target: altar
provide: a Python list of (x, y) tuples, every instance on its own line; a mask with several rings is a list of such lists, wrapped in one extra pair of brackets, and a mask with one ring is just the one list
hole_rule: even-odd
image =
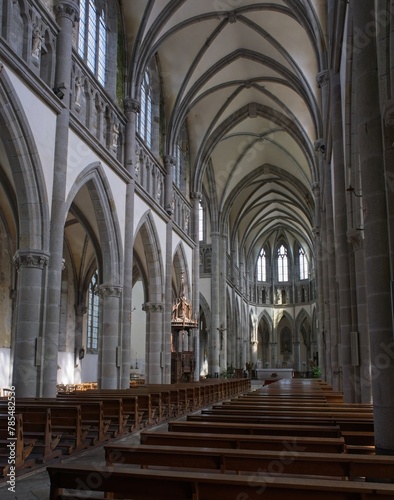
[(294, 377), (294, 368), (258, 368), (254, 371), (256, 371), (256, 375), (258, 380), (273, 382), (277, 380), (284, 379), (289, 379)]

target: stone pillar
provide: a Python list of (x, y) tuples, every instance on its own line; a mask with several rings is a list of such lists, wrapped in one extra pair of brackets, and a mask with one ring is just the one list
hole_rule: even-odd
[(342, 360), (343, 392), (345, 402), (355, 402), (355, 392), (351, 382), (353, 371), (351, 363), (350, 340), (350, 332), (352, 328), (352, 311), (350, 277), (349, 258), (349, 247), (347, 239), (347, 214), (345, 169), (342, 118), (341, 85), (339, 73), (332, 72), (330, 76), (332, 129), (333, 173), (333, 186), (335, 213), (335, 225), (336, 273), (336, 280), (338, 288), (338, 305), (340, 338), (339, 340)]
[(139, 111), (139, 106), (138, 102), (132, 99), (125, 99), (124, 104), (125, 112), (127, 121), (125, 131), (125, 168), (130, 175), (130, 179), (126, 188), (126, 202), (125, 212), (127, 216), (125, 220), (124, 257), (123, 305), (122, 306), (122, 360), (121, 389), (130, 388), (131, 346), (132, 342), (131, 335), (132, 310), (133, 260), (134, 234), (134, 210), (135, 188), (135, 168), (136, 160), (135, 156), (136, 146), (136, 116)]
[(70, 76), (72, 72), (72, 46), (73, 28), (79, 14), (79, 2), (75, 0), (60, 0), (55, 3), (56, 20), (60, 28), (57, 41), (55, 81), (55, 93), (63, 102), (64, 106), (57, 117), (54, 160), (54, 169), (51, 214), (50, 233), (50, 258), (48, 266), (48, 275), (46, 321), (45, 328), (42, 397), (56, 397), (60, 311), (61, 291), (61, 280), (63, 261), (63, 245), (64, 233), (66, 184), (68, 153), (68, 141), (70, 96), (71, 92), (70, 85)]
[[(219, 295), (220, 327), (222, 330), (219, 340), (220, 355), (219, 362), (220, 368), (219, 373), (221, 373), (227, 369), (227, 332), (228, 334), (227, 325), (227, 296), (226, 292), (227, 274), (227, 239), (222, 233), (219, 241), (220, 247), (219, 254), (221, 258), (219, 260)], [(234, 269), (234, 260), (231, 265)]]
[[(164, 316), (164, 303), (145, 303), (142, 308), (146, 313), (147, 342), (146, 359), (146, 383), (157, 384), (163, 383), (162, 376), (162, 365), (164, 361), (162, 351), (162, 336)], [(170, 351), (169, 357), (171, 357), (171, 353)]]
[(164, 359), (163, 368), (162, 383), (171, 383), (171, 326), (172, 304), (173, 297), (172, 288), (173, 254), (173, 218), (174, 204), (173, 181), (173, 168), (177, 161), (174, 156), (166, 155), (164, 161), (166, 170), (165, 185), (165, 209), (169, 217), (166, 226), (166, 247), (165, 270), (165, 298), (164, 321), (164, 326), (162, 344), (162, 348)]
[[(331, 351), (330, 330), (326, 323), (330, 320), (327, 314), (328, 308), (328, 267), (327, 262), (328, 258), (327, 247), (326, 223), (327, 211), (322, 196), (325, 191), (325, 186), (315, 183), (313, 189), (315, 200), (315, 231), (316, 253), (316, 273), (318, 297), (317, 298), (318, 317), (317, 338), (317, 349), (319, 357), (319, 365), (322, 371), (322, 376), (328, 383), (332, 383), (331, 362)], [(317, 153), (319, 165), (319, 179), (323, 182), (327, 175), (327, 167), (326, 152), (327, 146), (326, 141), (329, 116), (328, 110), (329, 88), (329, 70), (323, 70), (317, 75), (316, 80), (318, 86), (321, 90), (322, 110), (322, 120), (323, 124), (322, 137), (315, 142), (314, 146)]]
[(99, 286), (100, 306), (100, 314), (101, 312), (100, 325), (101, 349), (99, 355), (101, 360), (100, 367), (99, 387), (102, 389), (114, 389), (119, 388), (121, 369), (121, 349), (120, 342), (119, 327), (121, 316), (121, 303), (122, 287), (118, 286), (103, 284)]
[(199, 382), (200, 376), (200, 371), (201, 363), (200, 356), (199, 319), (199, 311), (200, 307), (199, 300), (200, 292), (199, 285), (200, 269), (199, 265), (200, 257), (199, 230), (199, 206), (201, 199), (201, 193), (196, 192), (191, 194), (191, 198), (193, 203), (192, 214), (192, 239), (194, 240), (195, 246), (193, 250), (192, 271), (192, 311), (198, 322), (197, 327), (191, 331), (193, 341), (195, 360), (195, 365), (194, 380)]
[(48, 254), (41, 251), (24, 251), (18, 250), (14, 257), (14, 264), (17, 270), (17, 291), (15, 309), (15, 324), (17, 329), (15, 333), (15, 342), (13, 348), (13, 384), (16, 389), (16, 397), (39, 397), (40, 383), (40, 374), (42, 366), (42, 335), (43, 313), (45, 306), (46, 274), (46, 268), (49, 258)]
[[(358, 138), (363, 199), (365, 208), (364, 227), (364, 246), (366, 265), (367, 304), (371, 352), (372, 380), (372, 392), (373, 396), (375, 444), (377, 453), (394, 454), (394, 394), (392, 389), (394, 385), (394, 370), (391, 280), (389, 254), (388, 222), (382, 135), (382, 118), (380, 113), (377, 53), (376, 48), (376, 39), (372, 35), (362, 47), (354, 46), (355, 90), (355, 110), (358, 127)], [(362, 2), (350, 0), (353, 19), (354, 36), (360, 36), (368, 26), (375, 25), (375, 0), (366, 0)]]
[(348, 239), (349, 243), (352, 247), (354, 258), (354, 267), (356, 286), (357, 319), (359, 350), (359, 365), (358, 372), (354, 373), (352, 380), (359, 401), (364, 404), (372, 404), (372, 388), (370, 354), (370, 343), (368, 327), (367, 300), (367, 293), (365, 281), (364, 239), (361, 231), (354, 229), (348, 231)]
[[(211, 284), (211, 335), (212, 339), (211, 350), (211, 356), (209, 368), (209, 373), (214, 376), (218, 376), (220, 369), (219, 363), (220, 343), (219, 335), (220, 319), (220, 281), (219, 277), (220, 267), (220, 234), (217, 232), (211, 232), (212, 248), (212, 261)], [(239, 336), (241, 332), (237, 332)]]

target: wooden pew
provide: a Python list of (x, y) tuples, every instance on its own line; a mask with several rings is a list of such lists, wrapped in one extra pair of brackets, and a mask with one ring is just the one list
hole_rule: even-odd
[[(334, 480), (289, 478), (281, 475), (273, 478), (266, 474), (246, 475), (230, 475), (198, 472), (135, 470), (125, 467), (118, 467), (60, 464), (47, 467), (51, 485), (50, 490), (50, 500), (59, 500), (65, 498), (81, 499), (91, 496), (90, 492), (108, 492), (107, 498), (128, 498), (132, 496), (133, 500), (146, 500), (151, 498), (157, 500), (180, 499), (207, 500), (226, 500), (233, 499), (261, 500), (262, 496), (266, 500), (289, 498), (293, 500), (333, 500), (388, 500), (393, 498), (394, 486), (387, 484)], [(75, 490), (74, 494), (64, 494), (64, 489)]]
[(142, 444), (173, 446), (178, 446), (197, 447), (202, 446), (220, 448), (243, 449), (268, 450), (294, 450), (298, 452), (304, 451), (313, 452), (340, 453), (345, 452), (345, 440), (341, 437), (312, 437), (285, 435), (254, 435), (248, 434), (222, 433), (208, 430), (205, 432), (183, 432), (179, 431), (157, 432), (153, 432), (141, 431), (140, 438)]
[(52, 424), (52, 416), (51, 409), (42, 407), (38, 408), (26, 407), (17, 403), (17, 410), (22, 415), (23, 423), (23, 437), (24, 441), (35, 441), (34, 447), (31, 453), (31, 458), (34, 458), (37, 463), (45, 463), (51, 460), (58, 458), (62, 455), (62, 450), (58, 448), (62, 435), (53, 429)]
[(110, 422), (104, 422), (103, 409), (101, 401), (74, 401), (66, 399), (65, 400), (54, 398), (19, 398), (16, 405), (23, 405), (29, 408), (51, 408), (52, 428), (56, 433), (63, 435), (58, 446), (62, 449), (63, 453), (70, 454), (81, 450), (109, 439), (109, 435), (105, 434)]
[(110, 395), (100, 394), (100, 392), (96, 390), (88, 390), (78, 393), (78, 392), (65, 395), (58, 395), (57, 398), (59, 401), (77, 404), (80, 404), (86, 401), (98, 401), (102, 402), (104, 419), (109, 422), (108, 432), (111, 437), (118, 437), (128, 432), (127, 422), (130, 415), (124, 414), (122, 398), (117, 395)]
[(105, 452), (106, 465), (119, 464), (123, 465), (130, 464), (146, 468), (150, 467), (203, 469), (222, 472), (221, 473), (266, 471), (271, 473), (316, 476), (333, 476), (350, 480), (356, 480), (372, 478), (394, 481), (394, 456), (370, 456), (328, 453), (312, 453), (287, 451), (242, 450), (233, 450), (219, 448), (142, 445), (136, 444), (131, 446), (109, 445), (104, 446)]
[[(0, 475), (5, 478), (9, 472), (10, 474), (10, 465), (14, 465), (15, 465), (16, 473), (26, 468), (32, 468), (35, 464), (35, 460), (30, 456), (33, 450), (35, 443), (35, 439), (24, 438), (23, 431), (23, 420), (21, 414), (15, 414), (14, 436), (10, 436), (8, 427), (9, 423), (8, 415), (1, 414), (0, 417)], [(11, 448), (15, 455), (13, 464), (8, 463), (11, 455)], [(10, 437), (14, 437), (16, 438), (13, 442), (15, 446), (11, 445)]]
[(305, 436), (316, 437), (341, 437), (342, 434), (339, 426), (333, 425), (327, 425), (325, 426), (312, 424), (308, 426), (303, 425), (285, 424), (274, 424), (246, 423), (242, 421), (233, 422), (221, 421), (216, 422), (196, 421), (193, 419), (194, 415), (190, 415), (186, 421), (172, 421), (168, 423), (168, 431), (191, 432), (211, 432), (205, 429), (213, 429), (212, 432), (229, 434), (229, 433), (242, 434), (267, 435), (274, 435), (278, 436), (283, 435)]

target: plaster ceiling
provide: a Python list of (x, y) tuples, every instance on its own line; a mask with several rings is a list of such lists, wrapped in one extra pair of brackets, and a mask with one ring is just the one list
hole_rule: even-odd
[(224, 231), (228, 224), (231, 239), (238, 242), (245, 255), (256, 254), (265, 240), (280, 229), (304, 241), (311, 251), (314, 204), (312, 186), (318, 181), (314, 143), (321, 136), (320, 91), (315, 78), (325, 67), (325, 0), (272, 0), (268, 1), (226, 0), (134, 0), (123, 2), (129, 52), (132, 56), (129, 72), (132, 96), (137, 98), (141, 77), (151, 58), (156, 55), (160, 65), (165, 110), (167, 153), (172, 154), (180, 129), (186, 125), (190, 142), (191, 191), (215, 193), (209, 199), (211, 213), (218, 222), (217, 230)]

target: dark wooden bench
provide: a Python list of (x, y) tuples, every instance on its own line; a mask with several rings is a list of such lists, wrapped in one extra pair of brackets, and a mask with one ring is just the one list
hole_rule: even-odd
[(300, 436), (323, 437), (341, 437), (341, 431), (339, 426), (333, 425), (316, 425), (310, 424), (309, 426), (303, 425), (285, 424), (277, 423), (279, 424), (252, 423), (241, 421), (232, 422), (224, 421), (215, 422), (195, 420), (196, 415), (189, 415), (186, 421), (172, 421), (168, 423), (168, 431), (193, 432), (211, 432), (203, 429), (216, 429), (212, 432), (219, 433), (253, 434), (256, 435), (289, 435)]
[(89, 430), (89, 426), (82, 423), (81, 406), (72, 401), (62, 403), (55, 398), (17, 398), (16, 403), (17, 407), (20, 408), (23, 414), (27, 413), (43, 411), (47, 409), (50, 409), (51, 430), (53, 434), (59, 436), (56, 446), (52, 450), (61, 450), (62, 453), (69, 454), (79, 451), (88, 447), (87, 437)]
[(228, 448), (235, 449), (276, 450), (294, 450), (298, 452), (304, 451), (313, 452), (340, 453), (345, 452), (345, 440), (341, 437), (312, 437), (285, 435), (259, 435), (228, 433), (228, 434), (208, 430), (205, 432), (183, 432), (179, 431), (157, 432), (141, 431), (140, 438), (142, 444), (173, 446)]
[[(32, 468), (35, 464), (35, 460), (30, 456), (33, 450), (36, 439), (25, 439), (23, 433), (23, 419), (21, 414), (15, 414), (15, 421), (13, 421), (13, 426), (14, 436), (11, 436), (8, 429), (9, 421), (8, 415), (0, 415), (0, 473), (3, 478), (10, 472), (10, 466), (14, 465), (17, 473), (18, 472), (26, 468)], [(15, 454), (13, 464), (8, 463), (11, 455), (11, 449)], [(16, 438), (12, 441), (9, 441), (11, 437)], [(10, 444), (15, 442), (15, 446)]]
[(35, 441), (34, 447), (31, 456), (38, 463), (45, 463), (51, 460), (58, 458), (62, 455), (62, 450), (58, 447), (62, 436), (57, 430), (53, 429), (52, 422), (52, 414), (50, 408), (24, 406), (17, 403), (17, 410), (22, 415), (23, 423), (23, 435), (24, 441)]
[(104, 446), (105, 452), (106, 465), (123, 464), (121, 465), (132, 464), (143, 468), (154, 467), (166, 468), (170, 467), (215, 470), (225, 473), (232, 472), (257, 472), (257, 470), (281, 474), (295, 474), (321, 476), (331, 476), (353, 480), (382, 479), (394, 482), (394, 456), (373, 456), (353, 455), (345, 453), (313, 453), (285, 451), (241, 450), (233, 450), (219, 448), (142, 445), (137, 444), (132, 446), (108, 445)]
[(127, 421), (128, 423), (128, 415), (124, 413), (122, 398), (117, 395), (111, 395), (102, 394), (98, 390), (90, 390), (82, 391), (70, 394), (58, 395), (57, 398), (60, 401), (79, 404), (90, 400), (102, 402), (103, 416), (106, 421), (109, 422), (108, 432), (111, 437), (118, 437), (128, 432)]
[[(137, 500), (153, 499), (157, 500), (180, 499), (207, 500), (227, 500), (231, 499), (244, 500), (261, 500), (262, 496), (266, 500), (289, 498), (293, 500), (330, 500), (334, 499), (339, 500), (392, 500), (394, 493), (394, 486), (388, 484), (356, 482), (352, 481), (294, 478), (279, 476), (273, 478), (266, 474), (246, 475), (230, 475), (210, 473), (174, 471), (134, 470), (127, 467), (90, 466), (82, 465), (58, 464), (47, 467), (51, 485), (50, 490), (50, 500), (59, 500), (65, 498), (81, 499), (93, 495), (89, 492), (108, 492), (107, 498), (116, 497)], [(65, 489), (72, 490), (67, 494), (63, 493)]]

